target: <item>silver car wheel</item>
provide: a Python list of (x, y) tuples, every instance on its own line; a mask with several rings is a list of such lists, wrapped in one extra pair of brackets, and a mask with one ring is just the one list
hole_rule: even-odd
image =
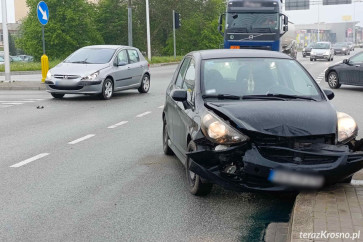
[(337, 75), (333, 72), (329, 74), (328, 83), (329, 81), (330, 86), (336, 86), (337, 84)]
[(113, 89), (112, 84), (109, 80), (105, 85), (105, 89), (104, 93), (105, 91), (105, 95), (108, 99), (109, 98), (112, 96)]
[(150, 81), (148, 77), (149, 76), (144, 76), (143, 83), (143, 87), (145, 92), (149, 92), (148, 91), (150, 87)]

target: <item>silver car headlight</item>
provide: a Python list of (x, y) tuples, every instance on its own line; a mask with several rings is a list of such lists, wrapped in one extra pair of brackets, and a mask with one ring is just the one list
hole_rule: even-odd
[(203, 116), (202, 120), (202, 124), (201, 125), (202, 131), (207, 138), (208, 139), (214, 143), (220, 144), (224, 144), (226, 145), (239, 143), (247, 141), (249, 138), (238, 131), (236, 130), (228, 124), (223, 121), (215, 115), (212, 113), (208, 112)]
[(347, 48), (342, 48), (343, 51), (347, 50), (345, 49)]
[(47, 74), (46, 79), (49, 80), (51, 79), (52, 75), (50, 71), (48, 71)]
[(338, 125), (338, 142), (340, 143), (344, 143), (348, 141), (356, 136), (358, 131), (358, 127), (354, 119), (349, 115), (345, 113), (339, 112), (337, 112)]
[(316, 52), (312, 51), (311, 54), (312, 55), (316, 55)]
[(84, 81), (93, 81), (99, 76), (99, 72), (100, 71), (96, 72), (88, 76), (82, 78), (81, 80)]
[(325, 55), (329, 55), (330, 53), (330, 51), (326, 51), (325, 54)]

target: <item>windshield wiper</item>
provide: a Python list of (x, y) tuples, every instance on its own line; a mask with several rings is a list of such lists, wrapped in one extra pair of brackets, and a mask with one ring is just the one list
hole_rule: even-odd
[(226, 99), (235, 100), (239, 100), (242, 98), (239, 96), (228, 94), (219, 94), (217, 95), (204, 95), (201, 97), (206, 98), (211, 98)]
[(77, 63), (82, 64), (92, 64), (90, 62), (84, 61), (75, 61), (71, 62), (68, 63), (76, 63), (79, 64)]
[(285, 101), (288, 99), (298, 99), (307, 100), (318, 101), (314, 99), (314, 98), (306, 96), (291, 95), (283, 94), (268, 94), (264, 95), (247, 95), (242, 97), (242, 99), (263, 99), (276, 100), (280, 100)]
[(267, 94), (267, 96), (277, 97), (289, 99), (301, 99), (306, 100), (317, 101), (317, 100), (311, 97), (307, 96), (292, 95), (284, 94)]

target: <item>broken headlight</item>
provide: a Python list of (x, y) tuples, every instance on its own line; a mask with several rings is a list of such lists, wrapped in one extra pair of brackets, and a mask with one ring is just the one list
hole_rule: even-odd
[(338, 142), (340, 143), (344, 143), (355, 137), (358, 131), (358, 127), (355, 121), (352, 117), (345, 113), (339, 112), (337, 112), (338, 126)]
[(227, 144), (225, 145), (239, 143), (247, 141), (249, 138), (238, 131), (236, 130), (228, 124), (223, 121), (215, 115), (209, 112), (204, 115), (202, 119), (202, 123), (201, 127), (204, 134), (208, 139), (214, 143), (221, 144)]

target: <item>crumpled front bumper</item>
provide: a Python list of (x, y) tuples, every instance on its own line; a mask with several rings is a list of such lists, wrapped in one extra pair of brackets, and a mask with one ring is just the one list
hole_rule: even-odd
[[(195, 152), (188, 153), (187, 156), (192, 160), (190, 170), (207, 180), (211, 182), (219, 185), (229, 190), (242, 191), (250, 190), (269, 191), (291, 191), (304, 189), (301, 187), (295, 187), (273, 183), (268, 180), (271, 170), (282, 170), (301, 174), (321, 176), (324, 178), (324, 185), (333, 184), (346, 178), (363, 168), (363, 152), (350, 152), (348, 146), (339, 146), (320, 144), (308, 150), (295, 150), (282, 147), (258, 147), (253, 144), (245, 144), (245, 145), (233, 147), (222, 151), (206, 150), (199, 150)], [(262, 150), (267, 148), (271, 154), (282, 152), (289, 152), (294, 154), (298, 157), (310, 157), (310, 164), (306, 164), (302, 159), (296, 159), (291, 162), (281, 162), (276, 158), (272, 160)], [(223, 170), (227, 165), (232, 163), (238, 166), (235, 174), (228, 174)], [(312, 162), (311, 157), (316, 157), (317, 163)]]

